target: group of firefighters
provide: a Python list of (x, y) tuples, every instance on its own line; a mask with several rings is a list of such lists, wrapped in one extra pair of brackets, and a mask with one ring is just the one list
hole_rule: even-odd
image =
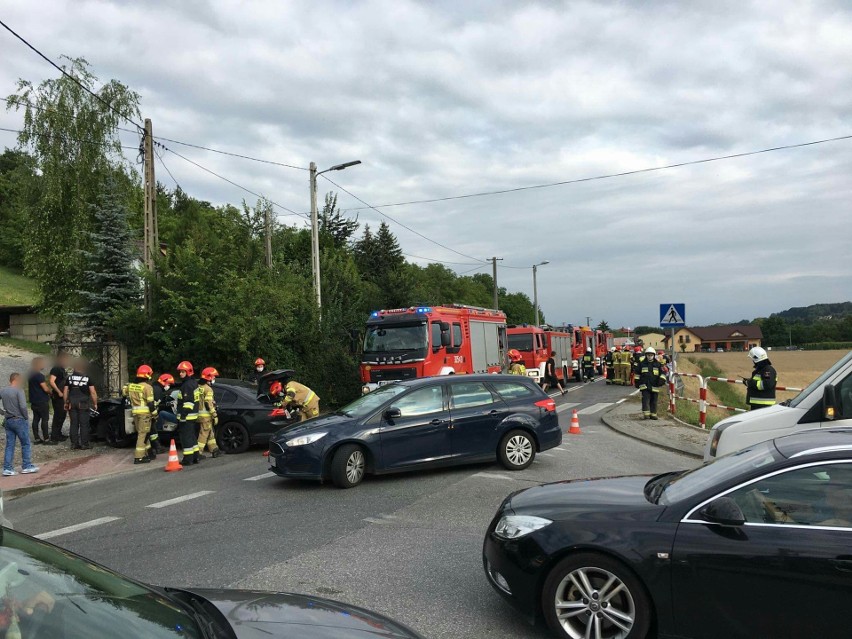
[[(206, 449), (214, 459), (222, 454), (215, 439), (215, 429), (218, 424), (217, 407), (212, 387), (220, 373), (213, 367), (205, 367), (198, 378), (194, 377), (194, 365), (188, 361), (182, 361), (176, 366), (180, 383), (177, 387), (175, 377), (168, 373), (163, 373), (152, 383), (154, 373), (151, 366), (143, 364), (137, 368), (135, 381), (124, 386), (121, 394), (129, 400), (133, 424), (137, 437), (134, 458), (134, 464), (148, 463), (164, 450), (159, 441), (159, 429), (155, 425), (154, 419), (161, 425), (165, 421), (176, 422), (178, 437), (183, 456), (181, 461), (182, 465), (195, 465), (205, 458)], [(319, 397), (308, 387), (292, 380), (283, 385), (277, 380), (270, 385), (268, 393), (275, 406), (300, 410), (302, 421), (319, 415)], [(261, 357), (255, 361), (256, 375), (253, 380), (257, 384), (264, 373), (265, 363)]]

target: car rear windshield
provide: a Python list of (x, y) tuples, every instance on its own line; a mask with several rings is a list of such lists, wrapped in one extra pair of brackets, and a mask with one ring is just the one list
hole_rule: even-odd
[(767, 466), (783, 458), (776, 448), (773, 442), (766, 442), (726, 455), (693, 470), (663, 475), (651, 479), (646, 486), (645, 494), (651, 501), (664, 505), (670, 505), (695, 496), (708, 489), (722, 485), (738, 477), (747, 475), (751, 471)]

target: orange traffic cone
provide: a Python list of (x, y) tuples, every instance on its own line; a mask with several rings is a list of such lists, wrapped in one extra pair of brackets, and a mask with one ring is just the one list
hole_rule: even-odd
[(572, 413), (572, 417), (568, 434), (576, 435), (581, 433), (579, 421), (578, 414), (575, 408)]
[(165, 471), (168, 472), (180, 471), (183, 467), (179, 461), (176, 447), (174, 439), (172, 439), (169, 451), (168, 461), (165, 467)]

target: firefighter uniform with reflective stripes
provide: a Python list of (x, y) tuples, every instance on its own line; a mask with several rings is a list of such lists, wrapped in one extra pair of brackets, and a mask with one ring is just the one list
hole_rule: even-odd
[(645, 419), (657, 419), (657, 411), (658, 397), (661, 387), (665, 385), (666, 381), (666, 377), (662, 370), (662, 365), (653, 357), (648, 354), (636, 365), (635, 374), (635, 386), (640, 390), (642, 398), (642, 406), (643, 414)]
[(151, 455), (150, 435), (152, 420), (152, 412), (154, 408), (154, 392), (153, 387), (141, 377), (137, 382), (129, 384), (123, 387), (122, 394), (130, 400), (132, 419), (137, 438), (134, 456), (135, 460), (142, 460)]
[(606, 383), (611, 384), (615, 383), (615, 358), (616, 352), (612, 351), (608, 351), (604, 358), (604, 365), (606, 372)]
[(198, 387), (197, 379), (188, 375), (183, 381), (179, 391), (178, 408), (178, 417), (179, 423), (178, 428), (181, 445), (183, 452), (183, 464), (194, 463), (198, 458), (194, 456), (199, 450), (195, 429), (198, 419), (197, 391)]
[(770, 361), (767, 359), (756, 364), (751, 376), (747, 381), (747, 390), (746, 401), (751, 410), (763, 408), (774, 405), (776, 402), (777, 373)]
[(629, 385), (630, 369), (630, 354), (625, 350), (616, 351), (616, 382), (620, 385)]
[(589, 381), (593, 379), (594, 375), (595, 359), (593, 354), (588, 352), (583, 355), (582, 360), (583, 376), (585, 381)]
[(207, 446), (214, 457), (218, 457), (220, 453), (215, 439), (214, 426), (218, 424), (218, 419), (213, 390), (206, 380), (200, 379), (197, 387), (195, 391), (195, 398), (198, 409), (198, 417), (199, 433), (197, 443), (199, 453), (203, 453)]
[(509, 368), (509, 374), (515, 375), (526, 376), (527, 374), (525, 366), (520, 362), (513, 362)]
[(301, 417), (300, 421), (305, 421), (319, 415), (319, 397), (309, 388), (297, 382), (291, 381), (286, 385), (283, 403), (288, 406), (295, 406), (301, 408)]

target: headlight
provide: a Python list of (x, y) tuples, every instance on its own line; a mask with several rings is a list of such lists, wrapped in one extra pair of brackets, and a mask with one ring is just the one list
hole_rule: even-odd
[(711, 457), (716, 457), (719, 442), (721, 437), (722, 431), (718, 429), (715, 429), (712, 434), (711, 439), (709, 453)]
[(552, 523), (552, 521), (542, 518), (533, 516), (513, 515), (502, 516), (495, 529), (494, 533), (498, 536), (504, 539), (516, 539), (543, 528)]
[(285, 443), (287, 447), (304, 446), (313, 443), (324, 437), (328, 433), (324, 432), (319, 432), (294, 438), (286, 441)]

